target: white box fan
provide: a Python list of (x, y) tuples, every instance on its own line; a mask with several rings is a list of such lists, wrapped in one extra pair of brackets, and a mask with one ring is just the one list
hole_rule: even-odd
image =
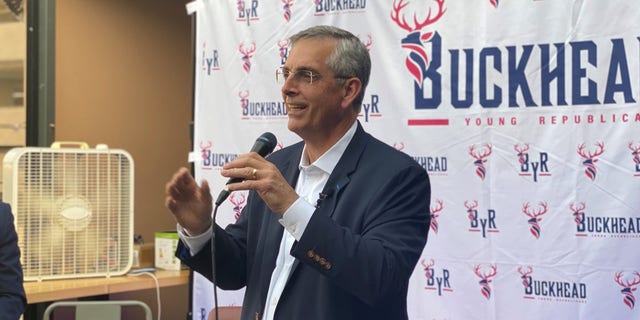
[(125, 150), (110, 149), (105, 145), (99, 145), (94, 149), (89, 149), (86, 143), (70, 142), (56, 142), (50, 148), (28, 147), (11, 149), (5, 156), (3, 162), (3, 201), (11, 204), (19, 239), (24, 277), (26, 281), (53, 279), (108, 276), (125, 274), (130, 268), (133, 260), (133, 212), (134, 168), (132, 158)]

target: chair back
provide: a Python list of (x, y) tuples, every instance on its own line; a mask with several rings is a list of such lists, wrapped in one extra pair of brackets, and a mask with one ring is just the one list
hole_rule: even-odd
[(144, 310), (146, 320), (152, 320), (152, 314), (148, 305), (144, 302), (132, 300), (108, 300), (106, 301), (64, 301), (54, 302), (46, 308), (43, 316), (43, 320), (50, 320), (52, 314), (55, 309), (62, 308), (71, 308), (75, 309), (75, 320), (121, 320), (121, 312), (123, 307), (138, 307)]

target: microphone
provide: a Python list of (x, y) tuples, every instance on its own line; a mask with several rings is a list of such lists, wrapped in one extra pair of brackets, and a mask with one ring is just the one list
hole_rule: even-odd
[[(273, 151), (277, 143), (277, 139), (271, 132), (266, 132), (259, 136), (256, 140), (250, 151), (258, 153), (261, 157), (265, 157)], [(219, 194), (215, 204), (217, 206), (224, 202), (231, 192), (225, 187)], [(236, 183), (245, 180), (242, 178), (235, 177), (228, 180), (226, 184)]]
[(332, 196), (333, 192), (334, 189), (329, 189), (326, 193), (324, 192), (319, 193), (319, 197), (316, 203), (316, 208), (320, 208), (322, 202), (328, 197)]

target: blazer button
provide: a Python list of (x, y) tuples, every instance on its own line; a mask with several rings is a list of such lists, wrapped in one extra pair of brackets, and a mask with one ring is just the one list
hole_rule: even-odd
[(320, 258), (319, 263), (320, 265), (325, 266), (327, 263), (325, 258)]
[(326, 270), (330, 270), (332, 268), (332, 264), (329, 262), (327, 262), (324, 266), (324, 267)]
[(320, 256), (316, 254), (314, 257), (314, 260), (317, 262), (319, 262), (321, 258), (320, 257)]
[(310, 258), (313, 258), (315, 254), (312, 250), (310, 250), (307, 252), (307, 256)]

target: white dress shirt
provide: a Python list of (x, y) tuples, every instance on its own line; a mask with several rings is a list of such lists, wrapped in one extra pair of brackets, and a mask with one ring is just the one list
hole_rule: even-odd
[[(289, 254), (294, 242), (300, 240), (315, 209), (315, 204), (329, 177), (354, 135), (357, 127), (357, 120), (339, 141), (313, 163), (309, 164), (309, 160), (306, 154), (306, 146), (303, 150), (299, 165), (300, 174), (296, 186), (296, 192), (299, 196), (298, 200), (285, 212), (279, 222), (288, 232), (283, 232), (275, 267), (272, 274), (262, 319), (267, 320), (273, 320), (276, 308), (290, 273), (295, 258)], [(180, 237), (193, 255), (200, 251), (210, 239), (211, 229), (198, 236), (190, 237), (179, 224), (177, 228)]]

